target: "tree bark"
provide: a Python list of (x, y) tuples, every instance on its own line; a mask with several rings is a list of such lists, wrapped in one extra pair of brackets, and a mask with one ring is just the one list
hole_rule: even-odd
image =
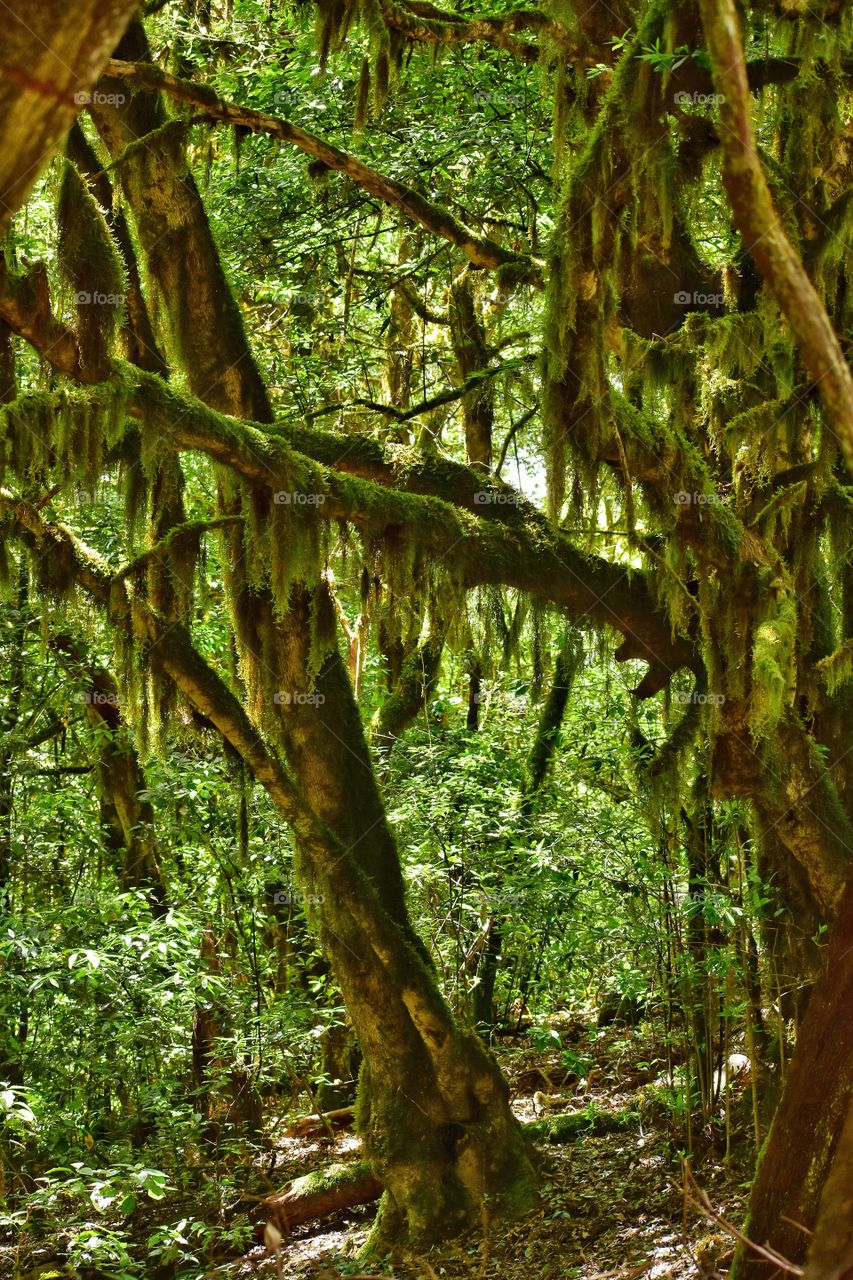
[(24, 0), (11, 0), (4, 5), (0, 87), (0, 233), (4, 234), (14, 213), (23, 205), (52, 152), (87, 100), (91, 100), (91, 91), (127, 25), (139, 7), (139, 0), (82, 0), (70, 6), (62, 0), (39, 0), (38, 5)]
[[(296, 870), (325, 954), (329, 957), (364, 1057), (359, 1086), (357, 1119), (370, 1163), (386, 1184), (378, 1239), (431, 1240), (477, 1220), (486, 1194), (507, 1210), (527, 1208), (533, 1197), (533, 1174), (524, 1139), (508, 1105), (508, 1087), (477, 1037), (458, 1028), (440, 995), (424, 949), (408, 918), (400, 861), (379, 794), (359, 713), (336, 643), (337, 621), (327, 586), (294, 588), (287, 614), (279, 620), (268, 590), (249, 589), (245, 574), (245, 549), (239, 532), (225, 541), (226, 581), (251, 704), (273, 741), (280, 741), (289, 772), (232, 695), (197, 654), (185, 629), (135, 602), (135, 623), (144, 622), (155, 672), (173, 679), (182, 693), (225, 734), (293, 826), (298, 852)], [(270, 416), (269, 405), (182, 154), (175, 142), (164, 156), (154, 143), (135, 149), (121, 163), (122, 185), (131, 205), (150, 273), (168, 303), (171, 344), (192, 388), (215, 411), (259, 419)], [(158, 120), (158, 104), (142, 93), (127, 112), (98, 112), (98, 125), (114, 156)], [(251, 464), (258, 514), (271, 502), (269, 469), (256, 453)], [(146, 51), (135, 29), (127, 42), (137, 57)], [(319, 643), (327, 655), (317, 670)], [(232, 318), (222, 329), (223, 306)]]
[[(808, 1233), (815, 1229), (820, 1210), (832, 1222), (850, 1186), (838, 1188), (849, 1157), (849, 1133), (841, 1138), (853, 1094), (853, 883), (849, 882), (831, 935), (824, 971), (813, 989), (776, 1116), (762, 1154), (752, 1191), (745, 1234), (758, 1245), (769, 1245), (792, 1263), (802, 1263), (808, 1247)], [(824, 1219), (815, 1269), (821, 1276), (848, 1257), (850, 1238), (830, 1242)], [(732, 1272), (733, 1280), (767, 1280), (767, 1261), (743, 1245), (737, 1251)], [(820, 1198), (826, 1186), (825, 1210)]]
[(122, 719), (117, 684), (112, 674), (91, 661), (83, 646), (69, 635), (62, 634), (54, 637), (52, 647), (64, 662), (86, 678), (85, 705), (86, 716), (96, 735), (96, 770), (97, 782), (103, 803), (114, 818), (117, 844), (121, 857), (118, 873), (122, 890), (141, 889), (147, 894), (155, 916), (165, 912), (167, 891), (158, 856), (153, 807), (147, 796), (147, 781), (127, 723)]
[[(460, 274), (451, 287), (449, 311), (451, 337), (460, 376), (464, 381), (487, 368), (490, 358), (483, 321), (475, 296), (471, 275), (467, 271)], [(468, 464), (486, 473), (490, 472), (492, 460), (492, 436), (494, 420), (494, 383), (486, 380), (463, 397), (463, 426)]]
[(366, 1162), (360, 1161), (350, 1165), (334, 1165), (325, 1170), (296, 1179), (286, 1190), (266, 1198), (259, 1207), (260, 1222), (255, 1237), (263, 1241), (265, 1224), (271, 1223), (286, 1236), (294, 1226), (375, 1201), (382, 1195), (383, 1184)]
[(786, 320), (822, 402), (826, 416), (838, 440), (849, 472), (853, 473), (853, 377), (827, 312), (776, 212), (758, 154), (751, 113), (751, 96), (735, 0), (699, 0), (699, 9), (711, 59), (713, 83), (720, 97), (721, 139), (724, 184), (735, 219), (746, 249), (755, 261)]
[(841, 1133), (830, 1173), (823, 1190), (818, 1217), (807, 1258), (804, 1280), (849, 1280), (853, 1273), (853, 1097), (848, 1104), (847, 1118)]

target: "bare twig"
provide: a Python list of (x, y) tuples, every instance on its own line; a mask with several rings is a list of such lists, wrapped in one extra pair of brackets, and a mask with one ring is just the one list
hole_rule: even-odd
[(690, 1200), (713, 1222), (727, 1234), (768, 1260), (787, 1273), (794, 1276), (803, 1276), (803, 1269), (789, 1261), (768, 1246), (762, 1246), (751, 1240), (717, 1211), (713, 1207), (706, 1192), (698, 1184), (686, 1159), (682, 1159), (683, 1181), (685, 1198)]

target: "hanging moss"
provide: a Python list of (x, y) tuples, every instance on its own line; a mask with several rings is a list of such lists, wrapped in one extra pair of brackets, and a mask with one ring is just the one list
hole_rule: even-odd
[(830, 695), (835, 695), (842, 686), (853, 680), (853, 639), (850, 639), (817, 664), (817, 671), (824, 682)]
[(85, 492), (90, 502), (101, 481), (106, 450), (114, 448), (124, 437), (128, 388), (122, 378), (114, 382), (79, 388), (68, 388), (24, 396), (0, 408), (0, 474), (11, 473), (20, 484), (47, 484), (53, 471), (71, 492)]
[(57, 259), (61, 270), (71, 288), (77, 315), (77, 337), (84, 369), (97, 370), (104, 368), (110, 350), (123, 321), (127, 288), (123, 259), (110, 231), (103, 213), (75, 166), (69, 161), (65, 161), (60, 184), (57, 213), (59, 234)]
[(755, 740), (767, 739), (772, 735), (792, 700), (795, 686), (795, 654), (797, 631), (797, 603), (780, 581), (770, 585), (774, 601), (754, 631), (751, 668), (752, 690), (750, 713), (750, 727)]
[(353, 127), (355, 132), (359, 132), (363, 130), (366, 123), (371, 84), (370, 63), (368, 57), (363, 57), (356, 95), (356, 102)]

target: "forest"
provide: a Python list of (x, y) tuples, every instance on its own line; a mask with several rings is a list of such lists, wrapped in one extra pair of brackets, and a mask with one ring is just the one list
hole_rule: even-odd
[(445, 0), (185, 0), (0, 0), (0, 1278), (80, 1280), (853, 1280), (853, 281), (853, 5), (835, 0)]

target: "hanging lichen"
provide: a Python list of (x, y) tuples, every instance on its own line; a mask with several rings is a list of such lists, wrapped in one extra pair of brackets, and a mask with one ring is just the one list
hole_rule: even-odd
[(83, 370), (96, 373), (102, 372), (124, 317), (127, 286), (123, 261), (102, 211), (74, 165), (65, 160), (60, 186), (57, 212), (59, 236), (57, 257), (59, 265), (72, 291), (72, 300), (77, 316), (77, 336)]
[(750, 714), (750, 725), (753, 736), (758, 740), (769, 738), (777, 727), (786, 709), (791, 704), (795, 683), (795, 653), (797, 633), (797, 603), (780, 581), (770, 585), (773, 599), (768, 611), (755, 628), (751, 663), (752, 691)]

